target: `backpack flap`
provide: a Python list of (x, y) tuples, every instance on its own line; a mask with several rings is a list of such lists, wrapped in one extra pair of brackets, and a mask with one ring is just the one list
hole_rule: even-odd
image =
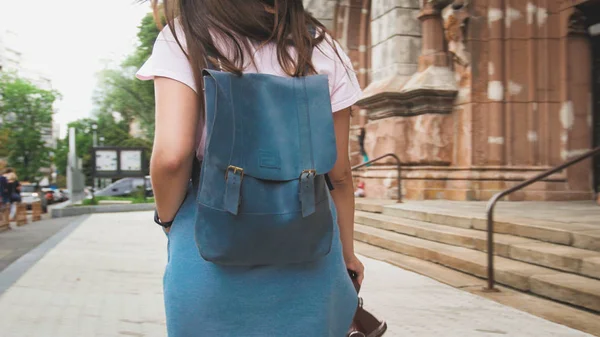
[[(277, 182), (299, 180), (302, 184), (300, 199), (303, 205), (303, 213), (310, 214), (315, 203), (314, 190), (314, 177), (328, 173), (333, 167), (337, 159), (336, 144), (327, 75), (317, 75), (298, 78), (290, 78), (261, 74), (246, 74), (239, 76), (229, 73), (205, 69), (205, 93), (207, 112), (207, 139), (204, 157), (204, 162), (216, 166), (222, 173), (224, 177), (236, 176), (225, 181), (226, 189), (223, 208), (236, 215), (242, 176), (248, 176), (262, 180)], [(201, 191), (198, 196), (199, 201), (208, 191)], [(213, 207), (221, 206), (213, 203)]]

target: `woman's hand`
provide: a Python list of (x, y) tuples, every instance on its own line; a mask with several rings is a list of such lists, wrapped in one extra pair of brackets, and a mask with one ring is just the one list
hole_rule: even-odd
[(345, 259), (346, 268), (356, 273), (357, 275), (357, 280), (359, 284), (363, 284), (362, 283), (364, 279), (364, 266), (360, 260), (355, 256), (357, 255), (352, 254), (352, 255)]

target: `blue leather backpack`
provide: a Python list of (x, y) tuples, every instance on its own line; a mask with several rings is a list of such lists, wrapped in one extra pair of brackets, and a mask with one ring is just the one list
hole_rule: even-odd
[(310, 262), (327, 255), (331, 249), (335, 219), (330, 202), (327, 174), (334, 166), (337, 157), (328, 79), (327, 75), (315, 75), (293, 78), (251, 73), (240, 75), (206, 68), (203, 73), (206, 114), (206, 145), (199, 175), (197, 198), (198, 207), (195, 228), (195, 238), (200, 254), (205, 260), (220, 264), (243, 266), (274, 265)]

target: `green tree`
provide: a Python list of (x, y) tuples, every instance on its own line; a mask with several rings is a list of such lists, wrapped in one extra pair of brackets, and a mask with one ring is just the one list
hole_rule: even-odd
[(0, 158), (8, 157), (9, 156), (9, 152), (7, 147), (6, 146), (7, 143), (9, 138), (9, 130), (1, 127), (0, 132)]
[(66, 176), (67, 172), (66, 170), (67, 166), (68, 156), (68, 136), (64, 139), (59, 139), (57, 142), (57, 147), (55, 151), (54, 161), (57, 171), (58, 175)]
[(138, 45), (134, 52), (129, 56), (116, 69), (106, 68), (98, 74), (99, 83), (94, 94), (96, 108), (98, 113), (111, 114), (116, 111), (120, 113), (128, 122), (135, 118), (140, 122), (147, 139), (153, 139), (154, 131), (154, 87), (152, 82), (138, 80), (134, 78), (135, 73), (151, 55), (152, 49), (159, 32), (151, 13), (143, 18), (138, 30)]
[(0, 115), (4, 121), (0, 133), (6, 136), (4, 151), (8, 153), (8, 164), (16, 169), (22, 180), (35, 180), (38, 176), (40, 168), (49, 167), (50, 161), (49, 153), (50, 149), (46, 147), (42, 137), (42, 132), (52, 127), (53, 104), (59, 96), (57, 92), (40, 89), (28, 81), (13, 75), (5, 75), (0, 78)]

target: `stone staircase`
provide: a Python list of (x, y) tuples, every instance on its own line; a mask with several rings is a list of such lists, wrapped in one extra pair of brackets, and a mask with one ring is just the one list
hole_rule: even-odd
[[(523, 204), (521, 215), (508, 218), (499, 217), (495, 224), (494, 244), (496, 281), (500, 284), (594, 312), (600, 313), (600, 208), (597, 208), (597, 217), (588, 212), (581, 222), (571, 223), (532, 217), (523, 217), (527, 212), (527, 204)], [(402, 204), (380, 201), (357, 199), (355, 222), (355, 240), (397, 253), (432, 262), (485, 279), (487, 263), (486, 252), (487, 247), (485, 209), (485, 204), (473, 203), (409, 202)], [(502, 211), (497, 208), (496, 215)], [(547, 216), (553, 216), (551, 211)]]

